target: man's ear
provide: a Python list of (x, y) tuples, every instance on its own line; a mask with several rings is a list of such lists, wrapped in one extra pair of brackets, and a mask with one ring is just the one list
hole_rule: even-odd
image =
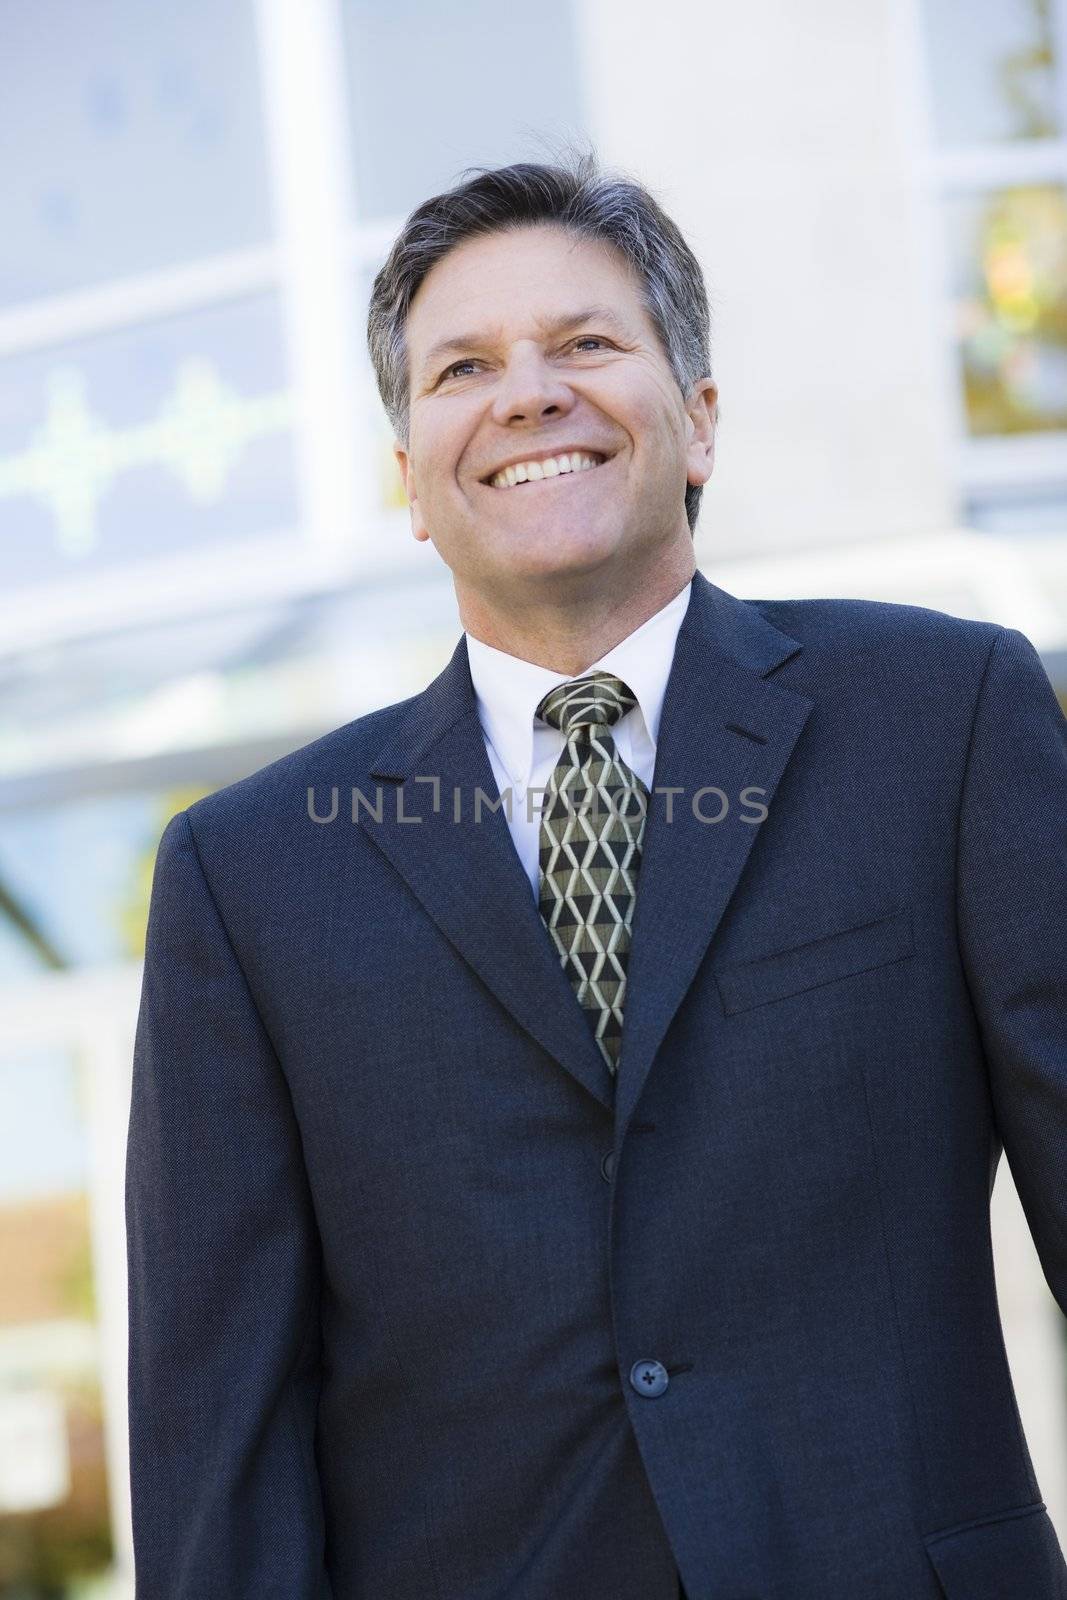
[(414, 472), (409, 455), (399, 440), (394, 440), (393, 452), (398, 465), (405, 493), (408, 500), (412, 534), (416, 540), (425, 541), (429, 539), (429, 533), (422, 519)]
[(687, 476), (689, 484), (702, 485), (710, 478), (714, 465), (715, 435), (718, 416), (718, 390), (710, 377), (698, 381), (693, 387), (686, 405), (689, 439), (687, 454)]

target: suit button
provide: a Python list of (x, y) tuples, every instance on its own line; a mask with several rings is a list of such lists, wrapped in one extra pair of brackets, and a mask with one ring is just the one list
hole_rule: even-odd
[(614, 1168), (614, 1155), (613, 1151), (607, 1151), (602, 1159), (601, 1166), (602, 1175), (609, 1183), (612, 1179)]
[(644, 1359), (635, 1362), (631, 1369), (630, 1376), (631, 1385), (637, 1393), (647, 1397), (657, 1397), (665, 1391), (669, 1382), (668, 1374), (662, 1364), (655, 1360)]

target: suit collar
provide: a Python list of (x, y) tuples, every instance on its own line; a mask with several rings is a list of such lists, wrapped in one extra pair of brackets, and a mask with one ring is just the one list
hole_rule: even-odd
[[(542, 697), (558, 684), (568, 681), (567, 676), (492, 647), (466, 633), (467, 653), (481, 724), (513, 786), (523, 792), (528, 787), (535, 749), (535, 714)], [(668, 603), (585, 670), (614, 672), (626, 684), (638, 702), (634, 713), (643, 719), (650, 745), (654, 748), (678, 632), (691, 598), (691, 580)]]
[[(715, 586), (698, 571), (677, 639), (663, 704), (652, 788), (677, 788), (670, 824), (656, 792), (649, 813), (634, 919), (625, 1023), (617, 1082), (614, 1086), (535, 906), (504, 816), (483, 804), (475, 821), (478, 791), (491, 802), (499, 796), (485, 748), (464, 635), (441, 673), (406, 709), (370, 767), (370, 776), (402, 791), (402, 817), (421, 816), (419, 826), (402, 821), (387, 787), (382, 822), (364, 818), (362, 825), (444, 933), (518, 1022), (614, 1114), (620, 1139), (656, 1054), (726, 908), (760, 828), (740, 820), (739, 796), (745, 787), (757, 787), (767, 807), (813, 703), (808, 697), (767, 681), (770, 672), (801, 650), (800, 644), (765, 620), (756, 607)], [(713, 785), (733, 801), (733, 812), (719, 827), (697, 817), (691, 802), (697, 791)]]
[[(677, 658), (679, 641), (683, 639), (708, 655), (709, 662), (725, 656), (732, 665), (763, 678), (802, 648), (799, 642), (768, 623), (752, 603), (739, 599), (706, 579), (699, 570), (694, 571), (689, 602), (678, 630), (668, 687)], [(466, 634), (461, 636), (448, 663), (424, 691), (408, 703), (408, 711), (380, 751), (371, 769), (372, 776), (400, 781), (416, 771), (428, 750), (463, 718), (478, 713), (477, 696), (469, 667)]]

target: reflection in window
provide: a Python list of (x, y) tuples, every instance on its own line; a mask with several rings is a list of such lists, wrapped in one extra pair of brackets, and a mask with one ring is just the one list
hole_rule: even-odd
[(1011, 188), (975, 196), (957, 196), (947, 201), (957, 338), (968, 430), (972, 436), (1021, 433), (1067, 428), (1067, 191), (1062, 186), (1036, 185)]
[(89, 1206), (87, 1138), (83, 1112), (84, 1086), (79, 1062), (62, 1052), (28, 1051), (0, 1057), (0, 1385), (0, 1593), (65, 1596), (111, 1565), (112, 1547)]
[(1061, 134), (1056, 103), (1056, 74), (1064, 65), (1056, 62), (1052, 11), (1055, 0), (923, 0), (933, 91), (933, 114), (939, 143), (952, 144), (1054, 138)]
[(292, 420), (277, 296), (262, 295), (10, 359), (0, 365), (0, 582), (7, 588), (143, 558), (275, 532), (297, 521), (297, 493), (290, 427)]

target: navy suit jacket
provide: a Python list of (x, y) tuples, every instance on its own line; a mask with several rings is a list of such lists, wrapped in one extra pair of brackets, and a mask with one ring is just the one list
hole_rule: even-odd
[(1021, 1428), (999, 1322), (990, 1239), (989, 1196), (1003, 1146), (1052, 1292), (1067, 1309), (1067, 727), (1034, 648), (1020, 632), (912, 607), (848, 600), (742, 601), (696, 574), (666, 690), (635, 916), (621, 1062), (613, 1084), (539, 916), (503, 816), (476, 798), (496, 799), (463, 641), (425, 692), (353, 721), (173, 816), (157, 853), (137, 1036), (127, 1164), (132, 1496), (140, 1600), (676, 1600), (769, 1600), (1063, 1600), (1067, 1573)]

